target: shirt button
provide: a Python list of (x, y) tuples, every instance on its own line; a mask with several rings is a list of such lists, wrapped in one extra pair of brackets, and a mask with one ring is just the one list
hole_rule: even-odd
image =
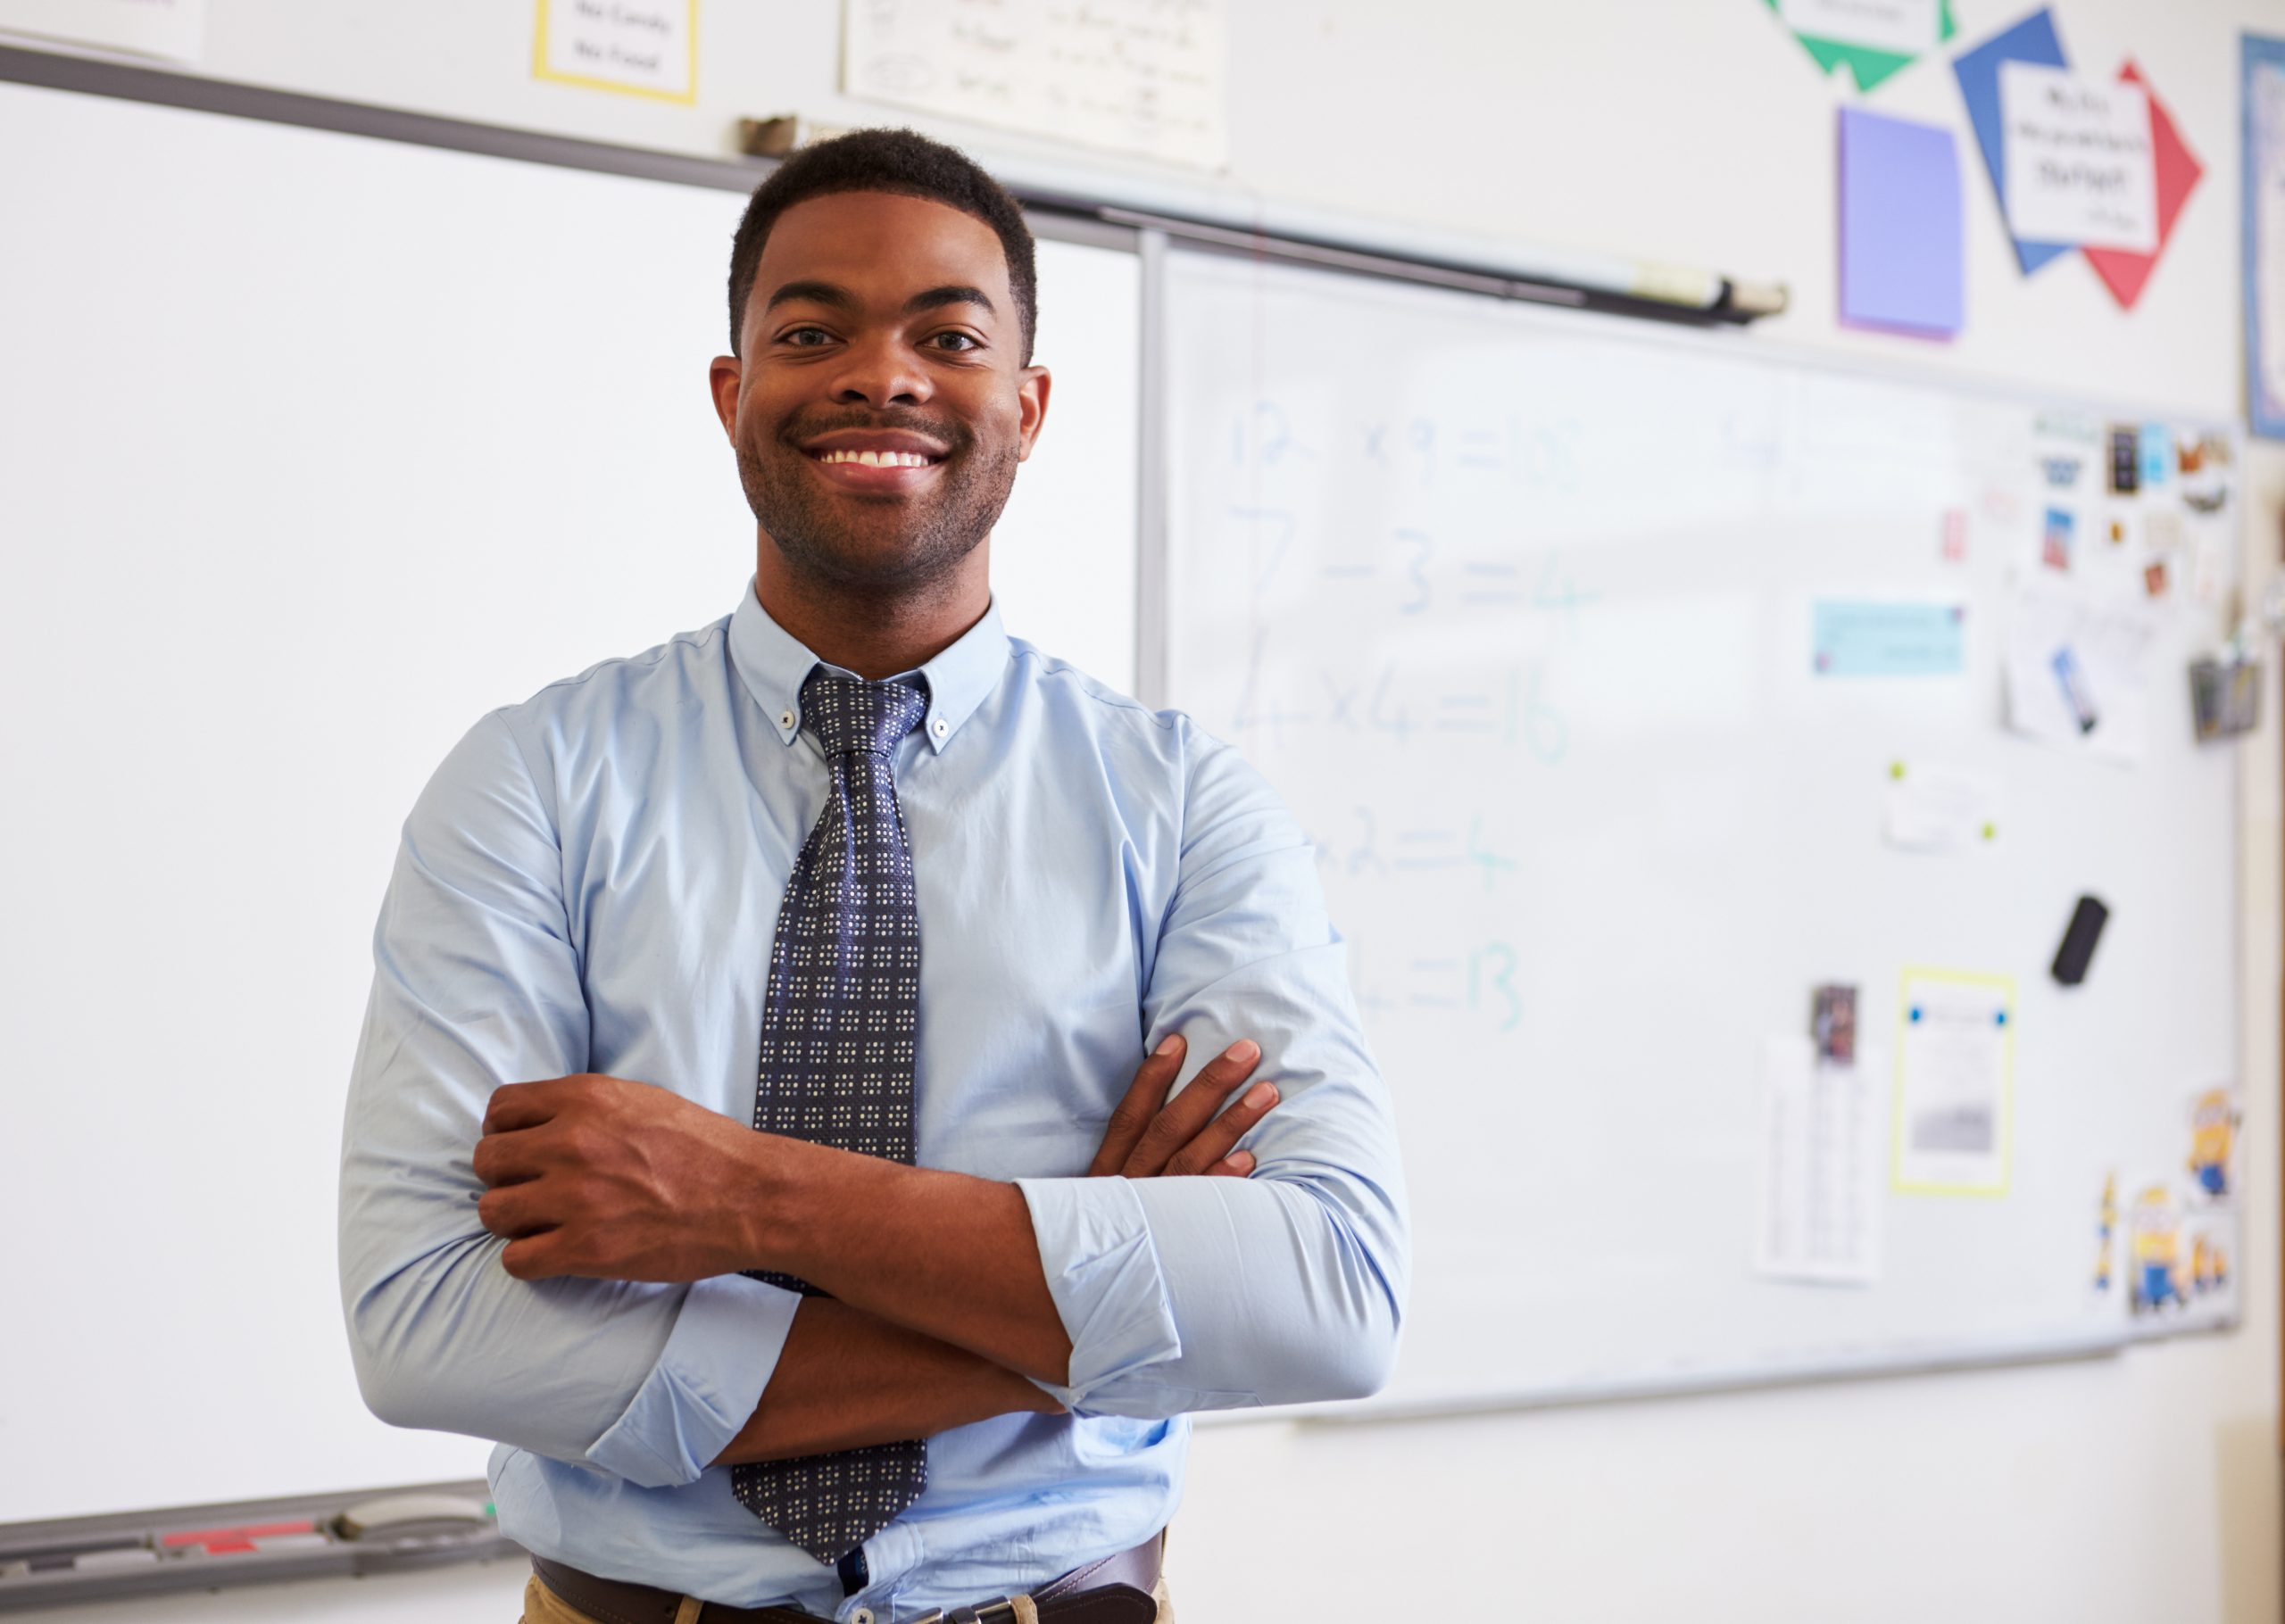
[(941, 740), (948, 733), (948, 723), (944, 720), (940, 718), (932, 723), (932, 732), (935, 737)]
[(795, 721), (794, 713), (789, 709), (781, 713), (779, 720), (781, 728), (790, 728), (794, 726)]
[(849, 1617), (848, 1624), (874, 1624), (874, 1612), (868, 1608), (860, 1606), (853, 1611)]

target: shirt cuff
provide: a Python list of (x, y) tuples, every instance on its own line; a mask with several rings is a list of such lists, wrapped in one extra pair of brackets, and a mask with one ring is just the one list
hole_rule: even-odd
[(752, 1415), (781, 1352), (801, 1298), (798, 1294), (739, 1274), (703, 1279), (691, 1284), (658, 1363), (619, 1418), (586, 1454), (586, 1462), (644, 1487), (679, 1486), (695, 1481)]
[(1181, 1345), (1159, 1258), (1141, 1203), (1127, 1179), (1105, 1177), (1076, 1179), (1019, 1179), (1015, 1181), (1027, 1203), (1051, 1297), (1073, 1345), (1067, 1386), (1037, 1382), (1068, 1409), (1079, 1411), (1094, 1389), (1137, 1371), (1180, 1356)]

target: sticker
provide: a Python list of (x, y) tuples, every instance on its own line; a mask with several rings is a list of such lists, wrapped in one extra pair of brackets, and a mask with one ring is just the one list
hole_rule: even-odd
[(2214, 1086), (2194, 1096), (2187, 1110), (2190, 1142), (2187, 1164), (2193, 1204), (2210, 1206), (2231, 1203), (2236, 1192), (2235, 1155), (2243, 1114), (2233, 1090)]
[(2172, 1187), (2165, 1181), (2151, 1181), (2140, 1186), (2127, 1215), (2128, 1279), (2131, 1313), (2140, 1318), (2189, 1307), (2190, 1285), (2183, 1244), (2181, 1206)]

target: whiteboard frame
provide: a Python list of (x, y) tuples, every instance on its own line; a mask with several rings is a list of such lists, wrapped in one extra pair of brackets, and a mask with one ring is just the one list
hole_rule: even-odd
[[(1564, 336), (1591, 328), (1610, 340), (1813, 371), (1830, 377), (1927, 388), (1979, 400), (2077, 410), (2108, 419), (2185, 423), (2227, 435), (2240, 473), (2234, 568), (2241, 587), (2245, 563), (2244, 470), (2248, 435), (2241, 416), (2108, 397), (2045, 392), (2016, 380), (1908, 361), (1891, 362), (1757, 336), (1728, 324), (1592, 321), (1601, 311), (1440, 278), (1393, 275), (1362, 261), (1346, 264), (1314, 252), (1282, 253), (1270, 242), (1217, 241), (1188, 234), (1146, 260), (1144, 343), (1161, 341), (1171, 253), (1203, 260), (1266, 260), (1376, 281), (1432, 285), (1516, 307), (1506, 313), (1522, 324)], [(2229, 1309), (2191, 1322), (2127, 1320), (2091, 1330), (1968, 1344), (1944, 1342), (1867, 1352), (1624, 1375), (1608, 1380), (1475, 1391), (1432, 1392), (1260, 1411), (1202, 1413), (1192, 1421), (1221, 1425), (1254, 1418), (1362, 1425), (1389, 1420), (1538, 1409), (2104, 1357), (2137, 1346), (2241, 1330), (2246, 1313), (2242, 1283)], [(2244, 788), (2249, 738), (2232, 746), (2230, 821), (2239, 927), (2230, 942), (2232, 1072), (2245, 1087)], [(1142, 371), (1145, 442), (1167, 442), (1170, 405), (1163, 356)], [(1167, 679), (1172, 667), (1170, 605), (1149, 629), (1158, 642), (1137, 649), (1142, 667)], [(1163, 508), (1155, 531), (1144, 531), (1140, 548), (1164, 592), (1168, 541)], [(1166, 703), (1163, 689), (1151, 701)]]

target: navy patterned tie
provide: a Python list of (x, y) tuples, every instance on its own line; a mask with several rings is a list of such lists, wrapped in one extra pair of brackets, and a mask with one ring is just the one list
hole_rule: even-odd
[[(893, 752), (926, 712), (925, 696), (912, 685), (834, 676), (816, 668), (802, 686), (802, 720), (818, 735), (828, 760), (828, 800), (796, 860), (777, 925), (762, 1019), (755, 1129), (909, 1164), (913, 1160), (912, 1105), (920, 948), (912, 865), (895, 793)], [(927, 1485), (925, 1439), (733, 1467), (733, 1493), (744, 1506), (820, 1562), (832, 1566), (908, 1507)], [(757, 1271), (754, 1276), (813, 1296), (818, 1289), (792, 1276)]]

